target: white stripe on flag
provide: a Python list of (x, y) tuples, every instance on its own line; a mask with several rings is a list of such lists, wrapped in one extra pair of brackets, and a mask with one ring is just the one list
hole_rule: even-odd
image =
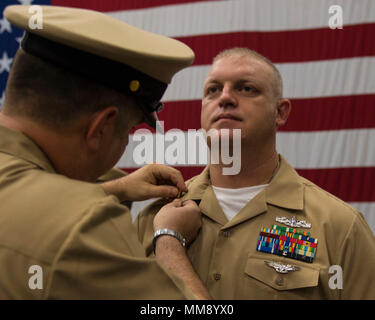
[(300, 169), (334, 168), (345, 167), (368, 167), (375, 166), (375, 129), (357, 129), (355, 130), (337, 130), (325, 131), (303, 132), (278, 132), (277, 137), (277, 146), (278, 152), (285, 156), (289, 163), (294, 167)]
[[(366, 57), (362, 58), (351, 58), (299, 63), (286, 63), (276, 64), (280, 71), (283, 78), (284, 88), (284, 96), (290, 98), (329, 97), (329, 96), (352, 95), (366, 94), (375, 93), (375, 57)], [(185, 69), (177, 74), (173, 79), (164, 96), (163, 101), (198, 100), (202, 98), (203, 86), (204, 81), (211, 67), (206, 65), (204, 66), (195, 66)]]
[[(305, 132), (279, 132), (277, 135), (277, 145), (278, 152), (282, 154), (292, 166), (298, 169), (340, 168), (349, 167), (370, 167), (375, 166), (375, 129), (360, 129), (358, 130), (340, 130)], [(204, 152), (207, 152), (207, 146), (203, 144), (202, 152), (196, 151), (195, 156), (193, 153), (194, 148), (190, 148), (187, 132), (181, 131), (181, 137), (178, 141), (180, 150), (173, 147), (168, 148), (173, 144), (176, 145), (176, 138), (166, 138), (164, 149), (165, 151), (169, 150), (169, 159), (167, 151), (164, 161), (164, 164), (180, 166), (203, 166), (208, 162), (200, 163), (198, 159), (204, 159)], [(147, 150), (152, 157), (148, 163), (155, 161), (159, 163), (163, 163), (160, 159), (156, 159), (156, 153), (162, 154), (162, 144), (158, 142), (158, 147), (156, 152), (156, 135), (150, 133), (150, 140), (148, 143), (144, 138), (138, 141), (134, 140), (134, 135), (130, 135), (129, 142), (125, 152), (117, 164), (118, 167), (127, 168), (136, 168), (145, 164), (137, 163), (132, 157), (140, 154), (140, 150)], [(178, 153), (184, 161), (180, 161), (170, 156), (173, 150), (178, 150), (174, 155)], [(196, 150), (198, 150), (199, 144), (197, 139), (196, 146)], [(171, 163), (170, 159), (175, 159), (176, 163)], [(195, 159), (195, 161), (189, 161), (189, 159)], [(135, 152), (136, 146), (139, 149)]]
[(216, 1), (200, 2), (133, 10), (110, 12), (108, 14), (127, 23), (146, 30), (171, 37), (175, 37), (232, 32), (248, 30), (255, 31), (271, 31), (294, 30), (321, 28), (328, 28), (328, 19), (333, 15), (328, 12), (330, 5), (340, 5), (343, 9), (343, 25), (357, 24), (375, 21), (375, 1), (371, 0), (264, 0), (233, 0), (231, 1)]

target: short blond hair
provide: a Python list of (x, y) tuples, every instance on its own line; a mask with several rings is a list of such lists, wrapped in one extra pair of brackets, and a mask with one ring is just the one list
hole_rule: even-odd
[(269, 59), (257, 52), (248, 48), (244, 47), (233, 47), (235, 48), (226, 49), (222, 51), (214, 57), (213, 62), (214, 63), (222, 58), (236, 56), (240, 58), (245, 57), (250, 57), (258, 59), (264, 62), (269, 65), (272, 69), (274, 74), (273, 86), (274, 90), (274, 94), (277, 100), (281, 99), (283, 96), (283, 84), (281, 75), (279, 71), (273, 63)]

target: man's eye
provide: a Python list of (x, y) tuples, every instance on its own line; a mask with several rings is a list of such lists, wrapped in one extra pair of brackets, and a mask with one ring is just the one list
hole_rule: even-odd
[(242, 86), (238, 89), (241, 91), (246, 92), (250, 92), (255, 91), (255, 88), (251, 86)]
[(207, 94), (213, 94), (217, 92), (218, 90), (218, 88), (216, 87), (208, 87), (206, 91)]
[(260, 91), (253, 86), (249, 85), (240, 85), (237, 90), (241, 93), (248, 94), (255, 94), (259, 92)]

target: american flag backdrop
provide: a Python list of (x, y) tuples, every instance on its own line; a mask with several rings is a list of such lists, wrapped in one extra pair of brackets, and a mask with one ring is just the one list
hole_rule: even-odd
[[(186, 0), (65, 0), (38, 1), (28, 0), (1, 0), (1, 12), (7, 4), (49, 4), (92, 9), (102, 11), (116, 18), (149, 31), (173, 37), (187, 44), (194, 50), (196, 57), (193, 66), (180, 72), (175, 76), (164, 97), (165, 108), (158, 116), (164, 123), (164, 131), (177, 128), (187, 133), (188, 129), (199, 129), (202, 86), (213, 57), (221, 50), (236, 46), (246, 46), (259, 52), (274, 62), (281, 72), (284, 82), (284, 96), (292, 100), (292, 113), (286, 125), (280, 129), (277, 138), (278, 151), (296, 168), (299, 173), (333, 194), (356, 207), (363, 213), (371, 228), (375, 233), (375, 0), (214, 0), (208, 1)], [(1, 16), (0, 29), (0, 106), (4, 97), (3, 93), (13, 55), (17, 49), (22, 32), (11, 25)], [(139, 167), (132, 155), (137, 143), (131, 138), (125, 153), (118, 164), (123, 170), (132, 171)], [(333, 5), (341, 5), (343, 17), (343, 29), (330, 29), (329, 20), (334, 14), (328, 10)], [(186, 179), (198, 174), (205, 165), (187, 164), (178, 166)], [(146, 203), (133, 204), (133, 215)]]

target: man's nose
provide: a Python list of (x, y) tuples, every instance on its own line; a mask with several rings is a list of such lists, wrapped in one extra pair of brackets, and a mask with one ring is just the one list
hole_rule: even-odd
[(230, 107), (235, 107), (237, 104), (236, 97), (235, 97), (232, 89), (228, 86), (224, 86), (221, 93), (219, 101), (219, 106), (223, 108)]

